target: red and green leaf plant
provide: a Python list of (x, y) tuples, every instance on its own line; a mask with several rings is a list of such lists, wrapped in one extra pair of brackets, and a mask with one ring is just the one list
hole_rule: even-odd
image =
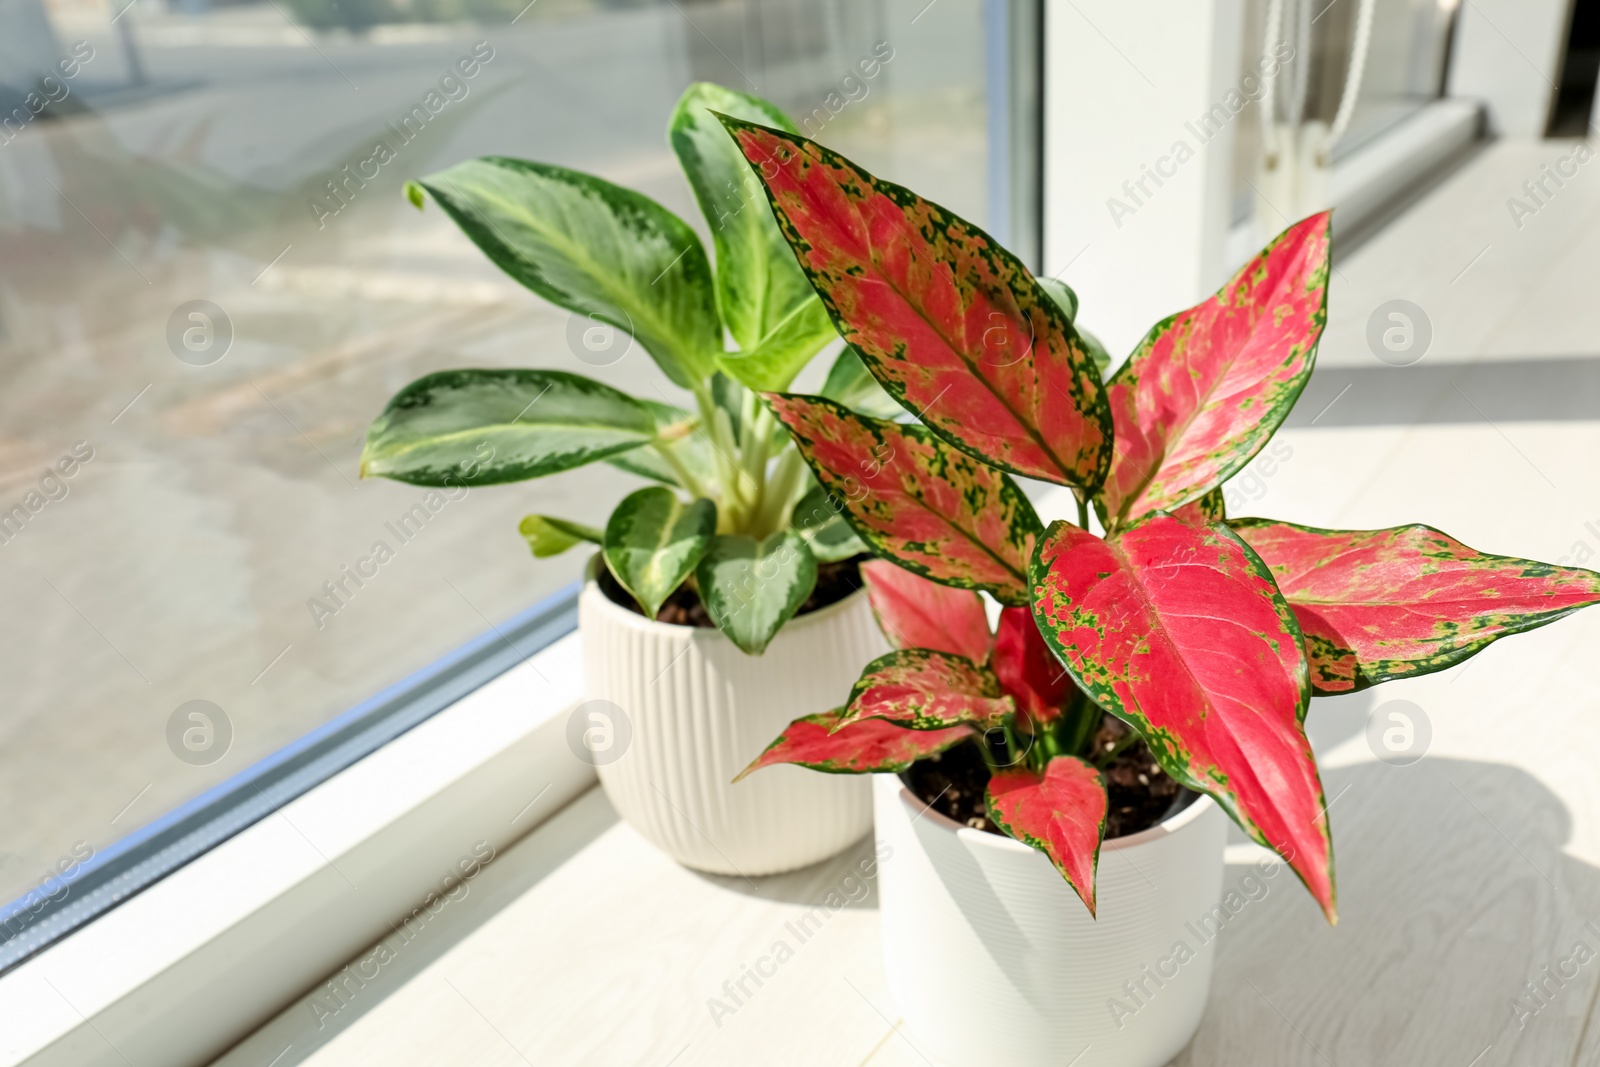
[[(527, 368), (457, 369), (426, 375), (398, 392), (368, 429), (360, 472), (424, 486), (488, 486), (545, 477), (599, 461), (651, 482), (621, 500), (602, 529), (552, 515), (530, 514), (519, 526), (535, 557), (544, 558), (592, 541), (615, 582), (652, 618), (680, 588), (694, 592), (716, 625), (747, 653), (758, 655), (813, 592), (820, 563), (838, 563), (865, 549), (825, 500), (782, 426), (757, 396), (760, 391), (784, 389), (838, 333), (782, 236), (757, 179), (712, 113), (730, 112), (794, 131), (783, 112), (756, 97), (704, 83), (690, 86), (673, 111), (667, 134), (712, 236), (713, 262), (690, 224), (646, 196), (588, 174), (545, 163), (501, 157), (471, 159), (406, 186), (418, 209), (431, 198), (505, 274), (568, 313), (567, 350), (543, 354), (546, 364), (574, 359), (604, 365), (627, 357), (652, 359), (688, 402), (682, 406), (666, 397), (636, 397), (595, 379), (563, 370)], [(853, 350), (846, 347), (834, 364), (823, 392), (864, 411), (894, 407)]]
[[(1311, 698), (1446, 669), (1506, 635), (1536, 628), (1600, 600), (1600, 573), (1479, 552), (1425, 525), (1353, 532), (1226, 516), (1220, 487), (1255, 457), (1282, 424), (1311, 375), (1327, 312), (1330, 214), (1316, 214), (1286, 229), (1207, 300), (1158, 322), (1127, 358), (1107, 374), (1096, 343), (1076, 325), (1077, 299), (1061, 282), (1038, 280), (979, 228), (798, 135), (726, 116), (723, 123), (764, 185), (782, 233), (842, 336), (860, 350), (864, 366), (907, 411), (891, 422), (817, 398), (772, 391), (765, 398), (859, 538), (881, 557), (864, 570), (881, 625), (898, 650), (870, 664), (842, 708), (795, 722), (749, 769), (787, 762), (840, 773), (903, 772), (972, 745), (989, 769), (985, 811), (999, 829), (1045, 853), (1090, 909), (1107, 808), (1103, 714), (1130, 728), (1112, 747), (1136, 743), (1179, 785), (1210, 796), (1253, 840), (1277, 852), (1295, 871), (1331, 923), (1337, 918), (1332, 840), (1323, 787), (1304, 725)], [(1011, 474), (1070, 486), (1078, 520), (1042, 524)], [(988, 635), (979, 590), (1003, 604), (997, 633)]]

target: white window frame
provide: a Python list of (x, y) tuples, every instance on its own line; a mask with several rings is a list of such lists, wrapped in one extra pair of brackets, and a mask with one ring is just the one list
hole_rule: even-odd
[(417, 908), (480, 842), (502, 850), (595, 783), (594, 771), (567, 746), (565, 721), (583, 693), (578, 635), (573, 632), (0, 977), (0, 1066), (175, 1067), (207, 1063), (389, 930), (391, 922)]

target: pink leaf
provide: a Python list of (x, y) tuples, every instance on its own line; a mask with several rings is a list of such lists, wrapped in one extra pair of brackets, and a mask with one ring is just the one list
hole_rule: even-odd
[(1317, 342), (1326, 320), (1329, 212), (1300, 221), (1277, 238), (1210, 299), (1157, 324), (1107, 384), (1115, 425), (1115, 453), (1103, 493), (1104, 515), (1113, 527), (1155, 510), (1172, 510), (1221, 484), (1257, 454), (1290, 410), (1310, 376)]
[(916, 573), (948, 585), (989, 591), (1004, 603), (1026, 604), (1027, 561), (1041, 524), (1026, 497), (1010, 478), (946, 444), (925, 428), (866, 418), (823, 398), (766, 393), (772, 412), (787, 426), (821, 484), (841, 506), (850, 526), (875, 552)]
[(1079, 758), (1063, 755), (1052, 758), (1042, 775), (1024, 767), (1007, 768), (994, 774), (989, 780), (986, 797), (988, 814), (1009, 836), (1046, 854), (1094, 916), (1096, 909), (1095, 883), (1099, 849), (1104, 831), (1108, 800), (1103, 778), (1095, 768)]
[(866, 584), (869, 599), (883, 632), (897, 648), (923, 648), (955, 654), (979, 663), (988, 661), (992, 639), (982, 598), (975, 592), (937, 584), (889, 561), (873, 560), (861, 565), (860, 572)]
[(1319, 775), (1301, 724), (1311, 690), (1299, 628), (1264, 564), (1226, 526), (1199, 527), (1159, 514), (1106, 541), (1064, 521), (1052, 524), (1036, 552), (1033, 565), (1035, 617), (1080, 686), (1101, 706), (1137, 728), (1161, 766), (1178, 781), (1211, 794), (1251, 837), (1284, 855), (1332, 921), (1336, 913), (1331, 842)]
[(1042, 726), (1059, 718), (1063, 707), (1076, 688), (1067, 671), (1051, 651), (1028, 608), (1004, 608), (1001, 613), (995, 644), (992, 666), (1004, 689), (1033, 723)]
[(918, 760), (932, 756), (974, 737), (973, 729), (964, 725), (941, 730), (912, 730), (876, 718), (841, 725), (842, 708), (797, 719), (771, 745), (736, 778), (735, 782), (763, 767), (788, 763), (830, 773), (902, 772)]
[(911, 729), (930, 730), (972, 723), (982, 729), (993, 727), (1015, 711), (1013, 701), (1003, 693), (994, 672), (963, 657), (922, 649), (907, 649), (891, 652), (869, 663), (853, 689), (840, 725), (871, 718), (882, 719)]
[(725, 124), (764, 183), (782, 231), (845, 340), (856, 346), (866, 366), (895, 399), (950, 443), (1002, 469), (1032, 477), (1093, 488), (1106, 476), (1112, 425), (1097, 367), (1066, 315), (1016, 258), (966, 221), (906, 189), (874, 177), (842, 157), (802, 137), (726, 118)]
[(1268, 565), (1299, 620), (1311, 658), (1312, 682), (1320, 693), (1345, 692), (1390, 680), (1430, 673), (1460, 663), (1500, 637), (1534, 629), (1600, 600), (1600, 573), (1478, 552), (1440, 531), (1421, 524), (1374, 531), (1325, 530), (1265, 519), (1247, 519), (1231, 524)]

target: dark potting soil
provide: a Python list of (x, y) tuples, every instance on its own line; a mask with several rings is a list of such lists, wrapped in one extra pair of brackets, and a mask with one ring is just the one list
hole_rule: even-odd
[[(1109, 799), (1105, 839), (1130, 835), (1152, 827), (1191, 802), (1199, 795), (1183, 787), (1161, 771), (1141, 739), (1123, 749), (1103, 771)], [(900, 776), (911, 791), (936, 811), (961, 824), (996, 834), (1003, 834), (987, 816), (985, 790), (989, 776), (988, 768), (975, 745), (961, 745), (938, 756), (920, 761)], [(1095, 752), (1111, 751), (1130, 732), (1126, 724), (1106, 714), (1091, 743)]]
[[(796, 617), (815, 611), (842, 600), (862, 586), (859, 565), (869, 557), (863, 555), (837, 562), (819, 563), (816, 584), (809, 598), (800, 605)], [(656, 616), (658, 622), (714, 629), (714, 624), (696, 592), (686, 583), (673, 592)], [(603, 564), (597, 568), (599, 587), (612, 602), (642, 615), (643, 610)]]

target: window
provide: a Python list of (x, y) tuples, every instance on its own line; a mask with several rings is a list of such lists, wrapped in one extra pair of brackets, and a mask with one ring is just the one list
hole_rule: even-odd
[(538, 365), (576, 370), (645, 396), (672, 390), (640, 350), (597, 356), (570, 341), (568, 317), (506, 279), (432, 206), (419, 214), (401, 195), (404, 180), (488, 152), (558, 162), (640, 189), (705, 229), (663, 136), (667, 117), (684, 85), (704, 78), (762, 94), (789, 110), (804, 130), (887, 177), (916, 175), (917, 189), (973, 220), (989, 221), (1024, 248), (1037, 223), (1031, 140), (1012, 112), (1036, 105), (1036, 83), (991, 77), (994, 63), (1023, 50), (1038, 5), (825, 0), (258, 0), (26, 0), (11, 7), (0, 40), (0, 353), (5, 372), (0, 467), (0, 592), (8, 605), (0, 663), (11, 687), (0, 714), (0, 900), (17, 898), (6, 917), (54, 904), (63, 884), (114, 854), (113, 843), (230, 779), (481, 634), (514, 643), (504, 624), (578, 577), (580, 554), (533, 561), (515, 526), (534, 507), (598, 524), (632, 480), (603, 464), (533, 484), (441, 493), (357, 477), (363, 430), (388, 397), (419, 374), (452, 366)]
[[(1441, 95), (1456, 0), (1371, 0), (1367, 3), (1328, 3), (1324, 0), (1251, 0), (1245, 5), (1241, 87), (1252, 104), (1242, 112), (1235, 150), (1234, 222), (1244, 222), (1253, 212), (1264, 136), (1260, 99), (1262, 61), (1277, 49), (1286, 60), (1274, 90), (1274, 113), (1277, 123), (1314, 122), (1332, 126), (1338, 117), (1358, 49), (1364, 53), (1359, 83), (1345, 127), (1335, 141), (1332, 157), (1335, 163), (1379, 137)], [(1370, 10), (1370, 26), (1361, 20), (1363, 10)]]

